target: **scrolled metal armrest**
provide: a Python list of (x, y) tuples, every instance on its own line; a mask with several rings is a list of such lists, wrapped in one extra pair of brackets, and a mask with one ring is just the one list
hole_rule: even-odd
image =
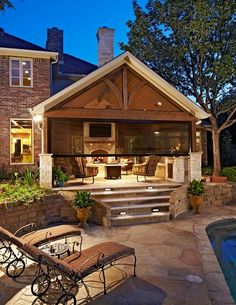
[[(26, 233), (32, 232), (35, 227), (35, 223), (31, 223), (29, 224), (28, 224), (19, 228), (17, 231), (15, 231), (14, 235), (18, 237), (21, 237), (26, 229), (27, 227), (27, 229), (29, 228), (28, 232)], [(22, 235), (21, 233), (22, 231)]]

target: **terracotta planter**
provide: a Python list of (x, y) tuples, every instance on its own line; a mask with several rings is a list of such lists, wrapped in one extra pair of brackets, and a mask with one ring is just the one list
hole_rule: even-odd
[(79, 227), (84, 228), (84, 227), (88, 227), (87, 220), (89, 216), (89, 212), (91, 208), (92, 207), (89, 207), (80, 209), (79, 208), (75, 211), (77, 211), (77, 217), (80, 222)]
[(193, 195), (189, 198), (191, 199), (191, 203), (193, 207), (194, 211), (195, 214), (199, 214), (200, 213), (199, 208), (202, 205), (203, 201), (203, 197), (201, 196), (193, 196)]
[(227, 177), (221, 176), (211, 176), (210, 179), (211, 177), (211, 182), (218, 183), (226, 183), (227, 181)]

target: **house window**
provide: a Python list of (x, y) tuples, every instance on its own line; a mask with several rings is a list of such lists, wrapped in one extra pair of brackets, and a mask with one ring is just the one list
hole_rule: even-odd
[(32, 60), (26, 59), (11, 58), (10, 61), (10, 85), (13, 86), (28, 87), (32, 87)]
[(10, 152), (11, 164), (17, 164), (21, 163), (28, 164), (33, 163), (33, 159), (32, 138), (32, 120), (26, 119), (11, 119), (10, 124), (11, 124), (10, 139)]

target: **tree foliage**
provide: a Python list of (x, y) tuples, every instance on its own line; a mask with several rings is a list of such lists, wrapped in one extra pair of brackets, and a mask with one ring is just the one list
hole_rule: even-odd
[(14, 8), (14, 6), (11, 1), (7, 0), (0, 0), (0, 11), (5, 11), (6, 8)]
[[(216, 153), (219, 147), (219, 133), (236, 122), (236, 103), (235, 99), (236, 67), (236, 45), (235, 41), (236, 35), (235, 19), (236, 13), (236, 2), (219, 0), (148, 0), (145, 10), (134, 0), (133, 5), (135, 20), (127, 23), (129, 30), (127, 44), (121, 43), (121, 48), (129, 51), (136, 56), (180, 91), (200, 105), (210, 116), (211, 128), (208, 130), (214, 133), (213, 144)], [(220, 172), (219, 151), (218, 156), (214, 156), (214, 167), (215, 173)]]

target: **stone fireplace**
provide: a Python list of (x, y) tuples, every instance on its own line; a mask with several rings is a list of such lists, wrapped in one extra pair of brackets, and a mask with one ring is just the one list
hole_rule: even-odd
[[(92, 137), (90, 136), (90, 132), (89, 128), (91, 123), (85, 121), (84, 126), (84, 133), (83, 131), (84, 137), (84, 154), (88, 154), (95, 155), (100, 156), (98, 155), (114, 154), (115, 152), (115, 125), (114, 123), (110, 123), (111, 127), (111, 132), (110, 136), (106, 137), (98, 137), (100, 136)], [(104, 157), (106, 160), (107, 161), (107, 157)], [(101, 125), (104, 123), (100, 123)]]

